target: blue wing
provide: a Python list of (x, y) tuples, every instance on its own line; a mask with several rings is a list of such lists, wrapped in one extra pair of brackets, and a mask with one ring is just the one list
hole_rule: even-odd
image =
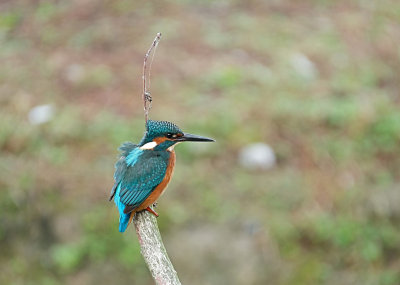
[(118, 160), (115, 165), (115, 169), (114, 178), (115, 182), (111, 190), (111, 195), (109, 199), (111, 201), (116, 193), (118, 185), (119, 185), (125, 173), (128, 166), (125, 160), (128, 155), (134, 150), (138, 148), (138, 145), (134, 144), (131, 142), (125, 142), (117, 149), (121, 152), (119, 160)]
[(141, 150), (138, 146), (131, 143), (125, 143), (120, 147), (121, 155), (115, 166), (116, 170), (114, 174), (115, 183), (111, 191), (110, 201), (113, 197), (120, 213), (120, 224), (119, 228), (120, 232), (124, 232), (129, 222), (130, 212), (140, 205), (163, 180), (167, 169), (169, 158), (169, 154), (146, 150)]
[(126, 205), (124, 212), (125, 214), (130, 212), (140, 205), (162, 181), (164, 179), (168, 164), (169, 157), (165, 155), (160, 155), (153, 151), (145, 150), (139, 156), (135, 163), (127, 168), (123, 178), (120, 183), (121, 187), (119, 198), (122, 203)]

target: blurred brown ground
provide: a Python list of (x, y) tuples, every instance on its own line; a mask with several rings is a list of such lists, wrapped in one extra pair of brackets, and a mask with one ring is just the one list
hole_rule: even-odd
[[(123, 235), (118, 232), (118, 214), (108, 197), (113, 181), (113, 168), (119, 144), (128, 140), (138, 142), (143, 133), (143, 117), (141, 97), (141, 73), (144, 54), (157, 32), (164, 33), (152, 69), (152, 91), (154, 102), (150, 118), (174, 121), (186, 131), (213, 137), (218, 142), (207, 145), (189, 144), (177, 146), (177, 165), (174, 178), (158, 207), (160, 227), (170, 256), (184, 284), (400, 284), (400, 95), (400, 1), (375, 1), (110, 1), (1, 1), (0, 6), (0, 246), (0, 284), (154, 284), (142, 260), (134, 231), (130, 229)], [(268, 170), (248, 169), (239, 163), (238, 156), (242, 148), (257, 141), (268, 144), (276, 153), (276, 164)], [(40, 124), (29, 116), (33, 107), (48, 104), (48, 121)]]

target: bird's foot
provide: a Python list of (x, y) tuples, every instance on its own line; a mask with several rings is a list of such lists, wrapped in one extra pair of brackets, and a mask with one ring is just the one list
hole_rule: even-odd
[(156, 208), (158, 204), (158, 202), (154, 202), (156, 203), (153, 203), (153, 207)]
[(157, 217), (159, 217), (159, 214), (152, 209), (151, 210), (150, 206), (145, 209), (146, 210), (148, 211)]

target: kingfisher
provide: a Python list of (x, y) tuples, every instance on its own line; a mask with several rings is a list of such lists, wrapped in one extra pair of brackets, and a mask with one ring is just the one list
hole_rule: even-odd
[(142, 139), (138, 145), (131, 142), (125, 142), (119, 148), (120, 156), (115, 165), (114, 182), (111, 192), (110, 201), (113, 199), (119, 211), (119, 231), (124, 232), (134, 216), (136, 212), (146, 210), (158, 217), (158, 214), (150, 206), (154, 204), (166, 188), (172, 177), (176, 159), (174, 148), (178, 143), (187, 141), (200, 142), (213, 142), (213, 139), (183, 132), (178, 126), (170, 122), (162, 121), (148, 120), (146, 124), (146, 130)]

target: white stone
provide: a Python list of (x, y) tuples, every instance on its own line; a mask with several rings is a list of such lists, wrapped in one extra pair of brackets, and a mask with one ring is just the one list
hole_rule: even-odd
[(259, 169), (266, 170), (272, 168), (276, 163), (276, 157), (274, 152), (272, 148), (268, 145), (264, 143), (255, 143), (246, 146), (242, 148), (239, 154), (239, 163), (244, 167), (250, 169)]
[(48, 104), (44, 105), (40, 105), (33, 108), (29, 111), (28, 117), (30, 124), (35, 125), (43, 124), (44, 123), (49, 121), (53, 118), (54, 114), (54, 108), (51, 104)]
[(314, 63), (305, 55), (301, 53), (296, 53), (291, 56), (290, 61), (292, 67), (297, 74), (306, 79), (307, 79), (311, 80), (316, 78), (318, 74), (318, 71)]

